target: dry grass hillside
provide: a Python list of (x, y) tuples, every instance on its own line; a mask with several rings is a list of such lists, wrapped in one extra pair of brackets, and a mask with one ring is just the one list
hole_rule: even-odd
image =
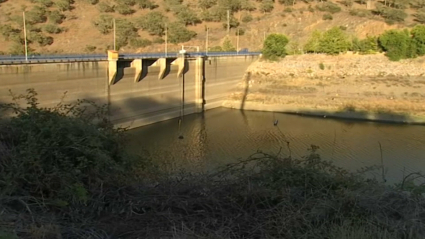
[(227, 9), (230, 9), (230, 18), (231, 26), (229, 38), (233, 46), (237, 46), (236, 32), (240, 33), (238, 48), (248, 48), (253, 51), (261, 49), (264, 38), (268, 33), (285, 33), (291, 40), (288, 48), (299, 49), (308, 38), (313, 30), (326, 30), (334, 26), (339, 26), (352, 36), (364, 37), (368, 35), (377, 35), (388, 29), (406, 27), (422, 21), (425, 15), (422, 11), (422, 0), (415, 2), (407, 2), (403, 0), (397, 0), (382, 2), (369, 2), (369, 11), (366, 3), (345, 0), (341, 2), (266, 0), (0, 0), (0, 53), (5, 54), (23, 54), (23, 11), (25, 11), (30, 52), (45, 54), (105, 52), (113, 47), (112, 19), (116, 19), (117, 41), (121, 52), (151, 52), (164, 51), (165, 26), (168, 26), (168, 51), (177, 51), (183, 43), (186, 46), (199, 46), (202, 51), (206, 48), (206, 28), (209, 27), (209, 47), (214, 49), (218, 46), (223, 46), (224, 50), (233, 48), (228, 44), (223, 44), (227, 35)]

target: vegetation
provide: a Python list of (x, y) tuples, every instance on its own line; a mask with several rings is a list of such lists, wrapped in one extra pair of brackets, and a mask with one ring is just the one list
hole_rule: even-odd
[[(306, 157), (297, 160), (291, 156), (272, 155), (259, 152), (244, 160), (221, 167), (209, 174), (192, 174), (187, 172), (175, 175), (168, 174), (157, 170), (157, 166), (145, 160), (131, 157), (124, 152), (124, 129), (114, 129), (107, 116), (108, 106), (99, 106), (90, 101), (84, 100), (68, 104), (62, 102), (52, 109), (38, 106), (37, 93), (30, 89), (27, 95), (13, 96), (16, 103), (1, 105), (1, 109), (14, 114), (11, 118), (0, 120), (0, 204), (2, 208), (0, 220), (0, 237), (13, 238), (224, 238), (326, 238), (334, 239), (347, 238), (424, 238), (423, 216), (425, 212), (425, 201), (422, 195), (423, 187), (415, 186), (409, 174), (402, 183), (388, 188), (374, 180), (366, 180), (361, 176), (367, 169), (352, 173), (321, 159), (316, 146), (312, 146)], [(27, 102), (27, 107), (20, 107), (17, 103), (21, 98)]]
[(279, 34), (270, 34), (266, 39), (264, 43), (264, 47), (263, 48), (262, 53), (265, 59), (272, 60), (277, 60), (277, 59), (285, 57), (287, 53), (286, 52), (286, 48), (285, 48), (289, 41), (287, 37), (285, 35)]

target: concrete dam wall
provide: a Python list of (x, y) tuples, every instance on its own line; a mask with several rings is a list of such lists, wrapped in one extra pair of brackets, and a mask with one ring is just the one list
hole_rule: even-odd
[(118, 59), (105, 61), (56, 63), (0, 65), (0, 103), (8, 103), (12, 101), (9, 90), (16, 94), (25, 94), (27, 89), (34, 88), (37, 93), (40, 105), (44, 107), (53, 107), (63, 100), (63, 102), (74, 102), (80, 99), (92, 100), (100, 104), (109, 104), (111, 121), (118, 126), (133, 128), (177, 117), (219, 107), (228, 94), (235, 88), (237, 83), (242, 79), (249, 65), (259, 57), (257, 56), (230, 56), (224, 57), (170, 58), (122, 60)]

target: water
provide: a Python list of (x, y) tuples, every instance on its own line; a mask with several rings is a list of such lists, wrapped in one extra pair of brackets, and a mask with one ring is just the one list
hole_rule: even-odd
[[(354, 171), (363, 167), (375, 165), (381, 165), (381, 157), (380, 142), (382, 149), (382, 156), (386, 172), (385, 177), (388, 183), (400, 182), (403, 176), (412, 172), (425, 171), (425, 126), (402, 125), (327, 119), (307, 117), (268, 112), (243, 111), (220, 108), (203, 113), (185, 116), (180, 128), (176, 119), (134, 129), (129, 132), (129, 144), (130, 151), (163, 163), (170, 170), (177, 170), (183, 168), (193, 171), (201, 171), (212, 170), (217, 167), (247, 157), (258, 150), (269, 153), (288, 155), (299, 158), (308, 154), (307, 150), (312, 144), (320, 147), (318, 152), (324, 160), (331, 160), (337, 165)], [(382, 180), (382, 170), (376, 170), (366, 175)], [(279, 122), (277, 126), (273, 124), (275, 120)], [(289, 141), (289, 149), (285, 142)], [(183, 135), (183, 139), (178, 138)]]

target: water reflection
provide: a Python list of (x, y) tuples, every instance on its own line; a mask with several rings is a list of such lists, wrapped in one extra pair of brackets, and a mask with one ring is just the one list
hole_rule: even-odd
[[(379, 143), (382, 147), (382, 156), (386, 171), (386, 179), (390, 182), (399, 182), (404, 175), (425, 169), (425, 127), (365, 122), (347, 121), (306, 117), (267, 112), (256, 112), (233, 110), (221, 108), (200, 114), (185, 116), (179, 128), (177, 119), (158, 123), (129, 131), (129, 146), (130, 150), (164, 163), (169, 170), (176, 170), (182, 167), (191, 170), (210, 170), (226, 163), (232, 162), (239, 158), (245, 158), (258, 150), (270, 153), (277, 153), (282, 148), (281, 154), (296, 157), (305, 156), (310, 145), (316, 145), (320, 147), (319, 152), (323, 159), (332, 160), (337, 165), (353, 170), (372, 165), (381, 165), (381, 153)], [(383, 174), (378, 170), (367, 175), (381, 179)], [(279, 121), (278, 126), (273, 125), (275, 120)], [(184, 135), (184, 139), (179, 139), (179, 134)], [(290, 149), (285, 143), (289, 141)]]

